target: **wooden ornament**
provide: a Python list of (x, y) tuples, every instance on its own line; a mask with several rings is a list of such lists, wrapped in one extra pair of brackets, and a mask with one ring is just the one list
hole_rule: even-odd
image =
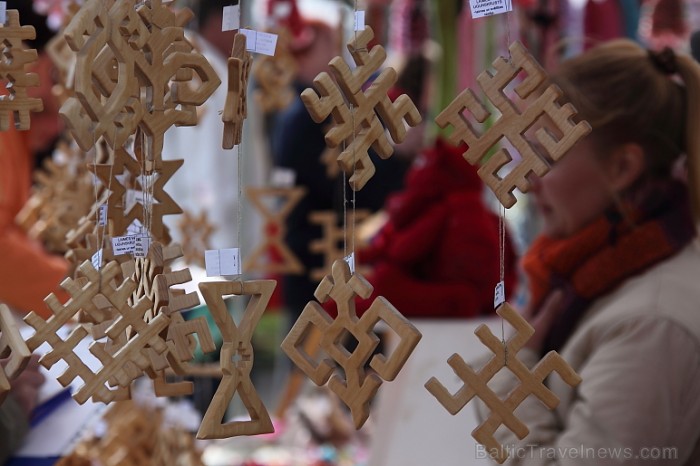
[[(306, 193), (306, 189), (302, 187), (284, 188), (259, 188), (247, 187), (245, 192), (252, 205), (263, 216), (264, 224), (263, 240), (244, 261), (243, 268), (245, 272), (300, 274), (304, 272), (304, 266), (284, 242), (286, 231), (286, 219), (301, 199)], [(279, 203), (275, 205), (274, 210), (264, 202), (265, 197), (276, 199)], [(280, 256), (281, 261), (270, 260), (269, 256), (271, 248)]]
[(222, 119), (224, 123), (223, 149), (230, 149), (241, 143), (243, 126), (243, 122), (247, 117), (247, 94), (248, 80), (252, 63), (252, 54), (246, 51), (246, 35), (237, 32), (234, 41), (231, 56), (228, 60), (228, 84), (226, 101)]
[[(540, 90), (547, 80), (546, 73), (520, 42), (514, 42), (509, 48), (512, 59), (498, 58), (492, 63), (495, 72), (485, 71), (476, 78), (480, 88), (500, 114), (497, 119), (477, 97), (471, 89), (466, 89), (456, 97), (452, 103), (436, 117), (435, 122), (442, 128), (455, 127), (448, 140), (455, 145), (464, 143), (469, 147), (463, 156), (472, 165), (481, 164), (478, 174), (494, 192), (501, 203), (508, 209), (517, 202), (512, 193), (516, 186), (522, 193), (530, 190), (530, 184), (527, 178), (531, 172), (542, 178), (549, 170), (549, 159), (555, 162), (562, 158), (574, 144), (592, 130), (585, 120), (575, 124), (572, 119), (577, 110), (569, 103), (561, 105), (557, 102), (562, 96), (562, 91), (554, 84), (549, 84), (538, 98), (521, 110), (505, 93), (504, 89), (525, 71), (526, 77), (513, 88), (520, 99), (532, 99), (534, 93)], [(490, 151), (503, 140), (509, 141), (522, 158), (509, 173), (501, 177), (498, 172), (514, 158), (507, 148), (502, 147), (492, 156)], [(536, 123), (541, 123), (545, 126), (535, 131), (534, 141), (530, 141), (525, 132)], [(470, 118), (480, 124), (493, 117), (494, 122), (480, 133)], [(465, 111), (469, 111), (470, 119), (464, 116)]]
[(0, 304), (0, 358), (10, 358), (5, 366), (0, 368), (0, 405), (2, 404), (11, 387), (10, 380), (15, 378), (24, 370), (28, 363), (31, 356), (31, 353), (21, 336), (13, 315), (9, 308), (5, 304)]
[[(322, 303), (330, 298), (337, 303), (338, 316), (334, 321), (316, 301), (309, 302), (281, 346), (283, 350), (298, 367), (318, 386), (327, 384), (350, 409), (355, 426), (358, 430), (369, 417), (369, 403), (384, 380), (390, 381), (395, 378), (421, 338), (421, 333), (383, 297), (378, 297), (360, 319), (355, 312), (355, 297), (368, 298), (374, 289), (361, 275), (351, 273), (345, 260), (337, 260), (332, 266), (332, 276), (326, 276), (319, 285), (314, 296)], [(380, 354), (372, 355), (380, 341), (373, 329), (381, 320), (398, 335), (399, 343), (389, 357)], [(317, 362), (303, 350), (304, 341), (310, 330), (315, 327), (322, 333), (320, 346), (328, 356)], [(358, 342), (352, 354), (343, 345), (343, 339), (348, 333)], [(336, 363), (343, 369), (344, 377), (334, 371)], [(374, 372), (365, 370), (368, 363)]]
[(206, 250), (212, 249), (210, 241), (211, 235), (216, 231), (216, 227), (209, 222), (206, 211), (201, 209), (199, 216), (195, 216), (188, 211), (184, 211), (178, 222), (179, 227), (182, 239), (182, 244), (183, 256), (187, 264), (193, 264), (198, 265), (203, 268), (205, 267), (204, 255)]
[(83, 150), (88, 150), (102, 136), (114, 150), (123, 146), (138, 126), (146, 136), (146, 148), (145, 155), (148, 160), (161, 160), (164, 134), (171, 126), (195, 125), (197, 121), (196, 107), (203, 104), (219, 85), (220, 81), (210, 64), (185, 38), (181, 23), (187, 17), (178, 17), (160, 0), (148, 0), (137, 5), (136, 0), (88, 0), (65, 30), (66, 42), (77, 55), (75, 78), (75, 96), (68, 99), (61, 108), (60, 112), (73, 136)]
[(30, 126), (30, 112), (36, 112), (44, 110), (41, 99), (28, 97), (27, 88), (39, 86), (39, 76), (35, 73), (29, 73), (25, 70), (26, 66), (37, 60), (37, 52), (33, 49), (26, 49), (21, 41), (35, 39), (35, 29), (31, 26), (20, 26), (19, 10), (6, 10), (6, 24), (0, 24), (0, 40), (3, 50), (0, 54), (0, 82), (7, 81), (5, 88), (10, 95), (0, 95), (0, 131), (5, 131), (9, 129), (10, 121), (10, 114), (13, 114), (15, 128), (21, 130), (28, 130)]
[[(223, 345), (221, 350), (220, 363), (224, 375), (211, 403), (206, 412), (197, 435), (198, 438), (225, 438), (242, 435), (252, 435), (275, 432), (268, 413), (249, 378), (253, 363), (253, 349), (251, 341), (255, 328), (265, 310), (276, 285), (275, 280), (257, 280), (241, 282), (227, 281), (199, 283), (199, 288), (223, 337)], [(231, 294), (241, 296), (245, 295), (251, 297), (240, 323), (236, 325), (227, 309), (223, 296)], [(237, 391), (250, 416), (251, 421), (235, 421), (222, 424), (222, 420), (233, 397)]]
[(263, 113), (279, 112), (287, 108), (294, 100), (296, 94), (293, 85), (293, 81), (296, 74), (297, 64), (289, 49), (289, 34), (285, 31), (280, 31), (274, 56), (263, 55), (257, 58), (252, 69), (252, 73), (258, 87), (254, 91), (255, 102)]
[[(433, 376), (425, 385), (429, 392), (453, 415), (457, 413), (475, 396), (479, 397), (491, 411), (490, 417), (472, 432), (472, 436), (490, 452), (497, 452), (493, 459), (502, 464), (508, 457), (507, 450), (502, 447), (494, 437), (494, 433), (502, 425), (512, 431), (519, 439), (523, 439), (530, 431), (514, 414), (515, 409), (530, 395), (536, 396), (551, 410), (558, 406), (559, 400), (542, 382), (553, 372), (557, 372), (564, 381), (571, 386), (577, 386), (581, 381), (580, 377), (556, 351), (550, 351), (531, 371), (517, 358), (517, 354), (534, 333), (534, 328), (506, 302), (497, 309), (497, 313), (517, 331), (505, 344), (492, 333), (486, 325), (479, 326), (475, 332), (480, 341), (494, 353), (492, 357), (480, 371), (476, 372), (457, 354), (453, 354), (447, 362), (465, 385), (453, 395)], [(505, 400), (501, 400), (486, 384), (503, 368), (508, 368), (521, 382), (510, 392)]]
[(310, 275), (312, 280), (319, 281), (331, 273), (332, 266), (335, 261), (344, 257), (343, 241), (349, 238), (354, 238), (358, 223), (369, 217), (371, 211), (365, 210), (356, 210), (353, 215), (347, 215), (347, 219), (344, 224), (349, 226), (347, 234), (343, 228), (338, 226), (338, 215), (333, 211), (320, 211), (312, 212), (309, 216), (309, 223), (322, 226), (323, 232), (323, 237), (312, 241), (309, 245), (309, 249), (312, 253), (324, 255), (324, 267), (312, 269)]
[(313, 120), (319, 124), (332, 115), (335, 126), (326, 133), (326, 143), (331, 147), (337, 147), (344, 142), (348, 145), (338, 158), (339, 165), (351, 176), (349, 182), (354, 191), (360, 190), (374, 174), (375, 169), (368, 152), (371, 146), (383, 160), (393, 155), (393, 147), (386, 136), (382, 123), (388, 130), (394, 143), (404, 142), (407, 130), (404, 122), (413, 127), (419, 124), (422, 118), (415, 105), (407, 95), (402, 95), (392, 102), (386, 94), (397, 81), (397, 72), (392, 68), (385, 68), (367, 90), (363, 92), (363, 86), (380, 68), (386, 58), (386, 51), (378, 44), (369, 51), (367, 47), (375, 35), (370, 27), (366, 27), (348, 44), (348, 48), (357, 66), (353, 71), (341, 57), (335, 57), (329, 64), (333, 77), (324, 71), (314, 79), (314, 86), (319, 93), (310, 88), (303, 91), (301, 97)]
[[(148, 360), (142, 353), (143, 348), (150, 347), (161, 353), (168, 348), (159, 335), (168, 325), (170, 319), (165, 315), (160, 315), (149, 323), (143, 322), (143, 316), (151, 304), (145, 297), (135, 306), (130, 306), (127, 301), (137, 286), (130, 278), (114, 288), (113, 282), (121, 270), (117, 262), (107, 263), (99, 272), (87, 261), (80, 266), (80, 271), (88, 280), (65, 279), (60, 286), (72, 297), (64, 304), (52, 293), (44, 301), (54, 314), (46, 321), (32, 311), (23, 320), (36, 331), (26, 342), (29, 349), (33, 351), (46, 341), (52, 349), (41, 357), (40, 363), (49, 369), (60, 360), (65, 360), (67, 368), (57, 380), (65, 387), (78, 377), (85, 383), (72, 396), (81, 404), (91, 397), (96, 401), (111, 402), (123, 391), (109, 389), (105, 383), (116, 380), (124, 386), (148, 367)], [(115, 338), (131, 326), (138, 334), (114, 355), (106, 351), (103, 343), (95, 343), (90, 346), (90, 351), (103, 365), (96, 373), (92, 371), (73, 350), (89, 333), (83, 326), (77, 326), (64, 341), (56, 333), (85, 306), (95, 298), (107, 299), (120, 315), (105, 333), (111, 338)]]

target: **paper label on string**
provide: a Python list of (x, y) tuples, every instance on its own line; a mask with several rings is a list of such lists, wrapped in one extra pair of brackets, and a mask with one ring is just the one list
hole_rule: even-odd
[(147, 256), (150, 248), (150, 237), (145, 235), (137, 236), (135, 238), (134, 253), (134, 257), (139, 258), (143, 258)]
[(240, 275), (241, 264), (240, 257), (240, 248), (228, 248), (230, 249), (212, 250), (205, 250), (205, 266), (207, 276), (217, 276)]
[(240, 25), (240, 5), (233, 5), (231, 6), (226, 6), (223, 8), (222, 27), (222, 31), (229, 31), (239, 29)]
[(101, 249), (100, 249), (92, 256), (91, 261), (93, 266), (96, 270), (100, 270), (102, 263), (103, 250)]
[(276, 46), (278, 38), (277, 34), (268, 33), (262, 32), (258, 32), (256, 40), (255, 52), (270, 56), (274, 56), (275, 54)]
[(494, 308), (498, 308), (499, 306), (505, 302), (505, 285), (503, 281), (502, 281), (497, 284), (495, 288), (494, 299)]
[(344, 257), (344, 261), (348, 264), (350, 271), (351, 275), (355, 273), (355, 260), (354, 253), (352, 253)]
[(355, 19), (354, 30), (357, 31), (363, 31), (365, 28), (365, 11), (356, 11), (355, 14)]
[(98, 217), (98, 225), (101, 226), (105, 226), (107, 223), (107, 210), (108, 206), (106, 204), (99, 206)]
[(130, 254), (134, 252), (136, 240), (136, 236), (121, 236), (119, 237), (114, 237), (111, 239), (113, 251), (115, 255)]
[(469, 0), (472, 17), (474, 19), (495, 15), (512, 11), (512, 4), (510, 0)]
[(277, 167), (272, 170), (271, 179), (271, 185), (275, 187), (290, 188), (294, 186), (296, 181), (296, 171), (290, 168)]
[(250, 52), (255, 52), (255, 50), (257, 39), (257, 32), (253, 30), (249, 29), (242, 29), (238, 32), (246, 36), (246, 50)]

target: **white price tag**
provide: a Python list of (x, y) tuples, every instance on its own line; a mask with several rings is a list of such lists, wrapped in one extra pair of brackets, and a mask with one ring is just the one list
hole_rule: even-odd
[(494, 308), (498, 308), (499, 306), (505, 302), (505, 286), (503, 281), (502, 281), (497, 284), (495, 288), (494, 299)]
[(0, 1), (0, 24), (5, 24), (6, 22), (6, 1)]
[(143, 235), (135, 237), (134, 257), (139, 258), (143, 258), (147, 256), (150, 248), (150, 237)]
[(275, 54), (276, 47), (278, 36), (277, 34), (268, 33), (262, 32), (258, 32), (256, 41), (255, 52), (270, 56), (274, 56)]
[(240, 257), (240, 248), (228, 248), (230, 249), (212, 250), (205, 251), (205, 264), (207, 276), (219, 276), (240, 275), (241, 264)]
[(102, 259), (103, 251), (104, 250), (100, 249), (92, 256), (91, 261), (93, 266), (96, 270), (100, 270), (102, 263)]
[(355, 14), (355, 19), (354, 30), (357, 31), (363, 31), (365, 28), (365, 11), (356, 11)]
[(107, 223), (107, 210), (108, 206), (106, 204), (100, 206), (98, 214), (98, 225), (101, 226), (105, 226)]
[(275, 53), (278, 36), (275, 34), (260, 32), (248, 29), (242, 29), (238, 31), (246, 36), (246, 50), (250, 52), (259, 53), (271, 56), (274, 56)]
[(474, 19), (512, 11), (512, 5), (511, 0), (469, 0), (472, 17)]
[(295, 185), (296, 177), (296, 173), (294, 169), (279, 167), (273, 169), (271, 176), (271, 184), (275, 187), (291, 188)]
[(129, 254), (133, 253), (135, 249), (136, 240), (136, 236), (122, 236), (118, 237), (113, 237), (111, 241), (114, 254), (116, 255)]
[(348, 264), (350, 271), (351, 275), (355, 273), (355, 260), (354, 253), (352, 253), (347, 256), (344, 257), (344, 261)]
[(234, 5), (232, 6), (226, 6), (223, 8), (222, 27), (222, 31), (229, 31), (239, 29), (240, 25), (240, 5)]

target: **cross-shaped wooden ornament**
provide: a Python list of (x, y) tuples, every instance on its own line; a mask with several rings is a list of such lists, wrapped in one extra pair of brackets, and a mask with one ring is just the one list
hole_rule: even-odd
[(237, 32), (234, 41), (231, 56), (228, 60), (228, 84), (226, 101), (222, 119), (224, 123), (224, 134), (222, 148), (231, 149), (236, 145), (240, 145), (242, 138), (243, 122), (247, 117), (247, 93), (248, 79), (252, 63), (252, 55), (246, 51), (246, 35)]

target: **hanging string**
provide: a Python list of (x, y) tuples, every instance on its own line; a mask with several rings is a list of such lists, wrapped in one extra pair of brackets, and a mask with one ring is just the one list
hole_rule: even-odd
[[(243, 156), (246, 151), (244, 146), (243, 123), (241, 123), (241, 141), (237, 149), (237, 187), (238, 191), (237, 212), (237, 243), (239, 250), (239, 259), (242, 258), (242, 229), (243, 215), (242, 211), (243, 207), (243, 192), (242, 185), (243, 181), (242, 172), (242, 162)], [(243, 0), (238, 1), (238, 19), (239, 29), (242, 25), (242, 12)], [(247, 87), (241, 91), (246, 93), (246, 100), (248, 91)], [(243, 52), (244, 58), (247, 51), (245, 49)], [(231, 2), (231, 6), (235, 3)], [(233, 50), (233, 42), (231, 46)], [(240, 70), (244, 70), (242, 66)], [(240, 28), (238, 33), (240, 33)]]
[[(351, 253), (353, 256), (353, 261), (355, 261), (355, 239), (356, 231), (355, 227), (356, 223), (356, 191), (353, 187), (352, 191), (351, 224)], [(355, 174), (356, 166), (356, 146), (355, 142), (356, 134), (355, 108), (353, 104), (350, 105), (353, 133), (353, 141), (352, 145), (353, 149), (352, 155), (353, 175)], [(357, 19), (358, 5), (357, 0), (354, 0), (353, 30), (354, 36), (354, 43), (357, 44)], [(347, 228), (347, 214), (344, 216), (345, 228)], [(357, 265), (355, 262), (354, 264), (355, 268)], [(347, 251), (345, 255), (347, 258)]]

